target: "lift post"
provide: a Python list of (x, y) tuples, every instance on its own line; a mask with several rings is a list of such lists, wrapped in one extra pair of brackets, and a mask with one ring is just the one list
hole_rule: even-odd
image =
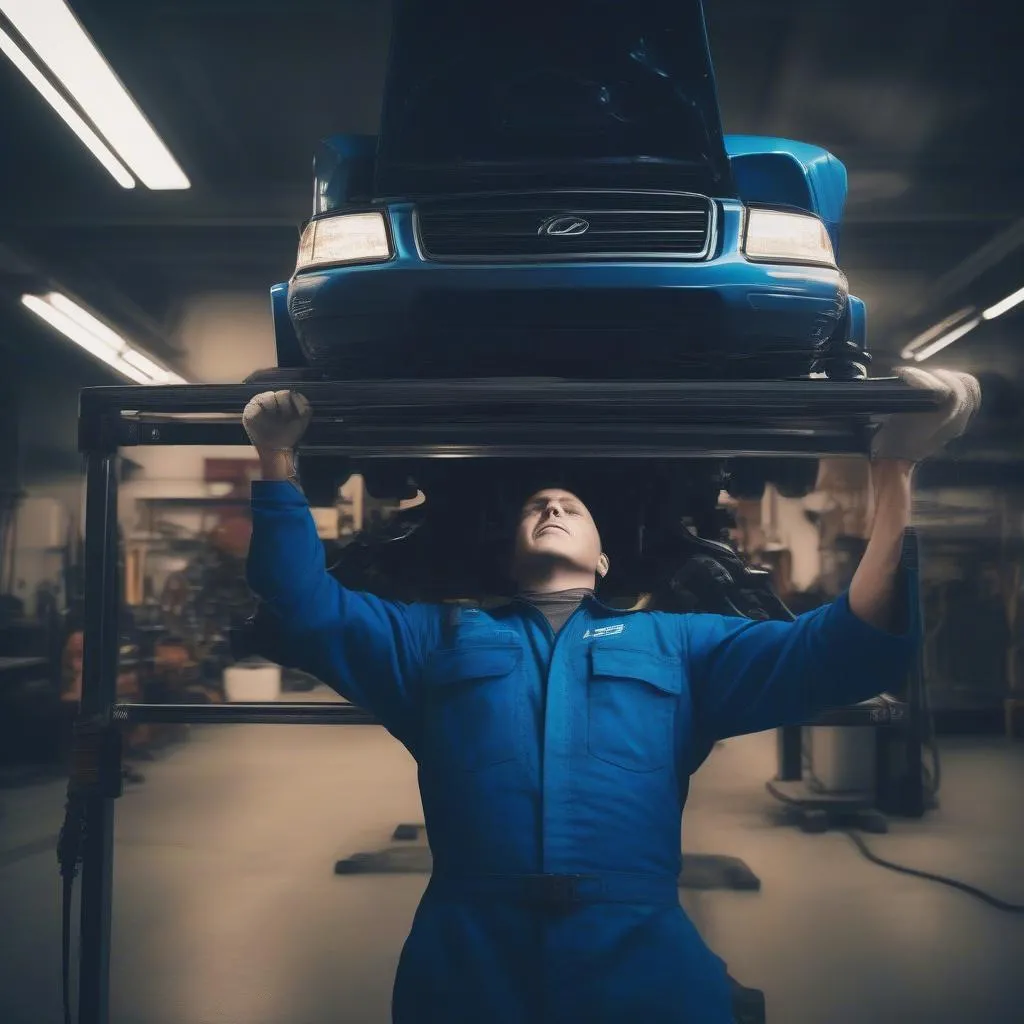
[[(932, 409), (938, 399), (893, 379), (858, 381), (617, 381), (492, 380), (277, 383), (274, 388), (302, 391), (315, 413), (303, 447), (362, 459), (427, 458), (621, 458), (637, 460), (694, 457), (864, 455), (868, 450), (874, 416)], [(79, 447), (86, 459), (85, 576), (85, 639), (81, 717), (111, 731), (128, 722), (373, 724), (374, 718), (348, 705), (117, 705), (116, 698), (119, 646), (118, 516), (118, 449), (141, 445), (248, 445), (240, 420), (245, 403), (268, 386), (252, 384), (108, 387), (83, 389), (80, 402)], [(84, 817), (77, 1024), (109, 1024), (114, 802), (117, 791), (99, 768), (95, 780), (73, 776), (68, 790)], [(885, 724), (889, 710), (869, 704), (839, 711), (829, 723)]]
[[(117, 578), (117, 453), (115, 447), (103, 446), (88, 452), (86, 463), (87, 496), (86, 501), (85, 565), (86, 589), (81, 716), (109, 723), (116, 696), (118, 645), (119, 582)], [(112, 894), (112, 862), (114, 819), (114, 798), (98, 790), (83, 796), (82, 901), (80, 928), (79, 992), (79, 1020), (106, 1024), (109, 1018), (108, 992)]]

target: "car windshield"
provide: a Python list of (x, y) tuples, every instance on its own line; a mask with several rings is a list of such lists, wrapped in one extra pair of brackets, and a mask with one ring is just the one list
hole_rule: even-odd
[(542, 5), (535, 0), (517, 2), (513, 18), (499, 4), (442, 0), (436, 4), (407, 4), (397, 20), (385, 109), (382, 156), (400, 162), (608, 159), (620, 158), (707, 162), (710, 148), (706, 96), (714, 96), (699, 5), (646, 0), (630, 4), (605, 0), (560, 0)]

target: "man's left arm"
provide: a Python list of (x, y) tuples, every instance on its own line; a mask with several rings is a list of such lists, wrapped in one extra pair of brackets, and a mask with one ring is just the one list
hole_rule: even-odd
[(696, 728), (706, 738), (719, 738), (805, 722), (827, 708), (852, 704), (902, 686), (918, 652), (920, 637), (916, 565), (903, 565), (902, 554), (911, 512), (913, 466), (942, 448), (948, 440), (963, 433), (981, 398), (975, 379), (943, 371), (928, 375), (917, 369), (900, 373), (910, 384), (938, 391), (946, 400), (932, 413), (891, 417), (876, 434), (871, 475), (876, 509), (867, 547), (847, 593), (791, 622), (756, 622), (715, 615), (683, 616), (683, 628)]
[(901, 557), (911, 514), (913, 463), (899, 460), (884, 460), (872, 463), (870, 477), (874, 500), (874, 517), (868, 543), (849, 587), (848, 599), (851, 612), (864, 623), (888, 633), (905, 633), (912, 629), (913, 622), (908, 619), (908, 600), (907, 573), (901, 570)]

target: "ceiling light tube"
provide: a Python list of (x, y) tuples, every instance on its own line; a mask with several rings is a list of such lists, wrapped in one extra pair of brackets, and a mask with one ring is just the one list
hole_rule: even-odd
[(128, 363), (155, 380), (162, 379), (166, 372), (150, 359), (134, 349), (126, 348), (123, 358)]
[(132, 367), (125, 367), (118, 353), (94, 337), (82, 326), (39, 296), (24, 295), (21, 300), (23, 305), (42, 320), (61, 333), (91, 355), (137, 383), (148, 383), (151, 378)]
[(58, 292), (51, 292), (44, 296), (28, 294), (22, 296), (21, 303), (38, 317), (94, 357), (109, 366), (128, 379), (140, 384), (155, 384), (186, 383), (183, 378), (162, 367), (148, 356), (133, 347), (122, 337), (68, 297)]
[(128, 346), (128, 341), (88, 311), (60, 292), (50, 292), (44, 297), (44, 301), (79, 325), (94, 338), (107, 346), (117, 354)]
[(985, 320), (989, 320), (997, 318), (1023, 302), (1024, 302), (1024, 288), (1021, 288), (994, 305), (983, 311), (982, 316)]
[(129, 346), (124, 350), (123, 357), (124, 361), (140, 371), (149, 375), (155, 383), (164, 384), (179, 383), (187, 383), (184, 379), (159, 365), (142, 352)]
[(190, 182), (165, 145), (64, 0), (0, 0), (0, 10), (34, 51), (128, 167), (150, 189), (188, 189)]
[(65, 123), (121, 187), (132, 190), (136, 185), (135, 179), (98, 135), (48, 81), (23, 52), (11, 37), (0, 29), (0, 49)]
[(979, 315), (937, 339), (929, 345), (917, 351), (913, 355), (914, 361), (921, 362), (941, 351), (971, 331), (983, 321)]
[(942, 336), (947, 332), (962, 323), (968, 318), (976, 314), (976, 310), (972, 305), (961, 309), (942, 320), (917, 336), (904, 347), (901, 353), (901, 358), (910, 358), (917, 351)]

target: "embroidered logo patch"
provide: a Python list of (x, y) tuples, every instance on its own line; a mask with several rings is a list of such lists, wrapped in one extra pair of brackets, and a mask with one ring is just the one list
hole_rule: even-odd
[(625, 626), (624, 622), (617, 624), (589, 629), (583, 634), (583, 639), (604, 637), (618, 635), (624, 632)]

